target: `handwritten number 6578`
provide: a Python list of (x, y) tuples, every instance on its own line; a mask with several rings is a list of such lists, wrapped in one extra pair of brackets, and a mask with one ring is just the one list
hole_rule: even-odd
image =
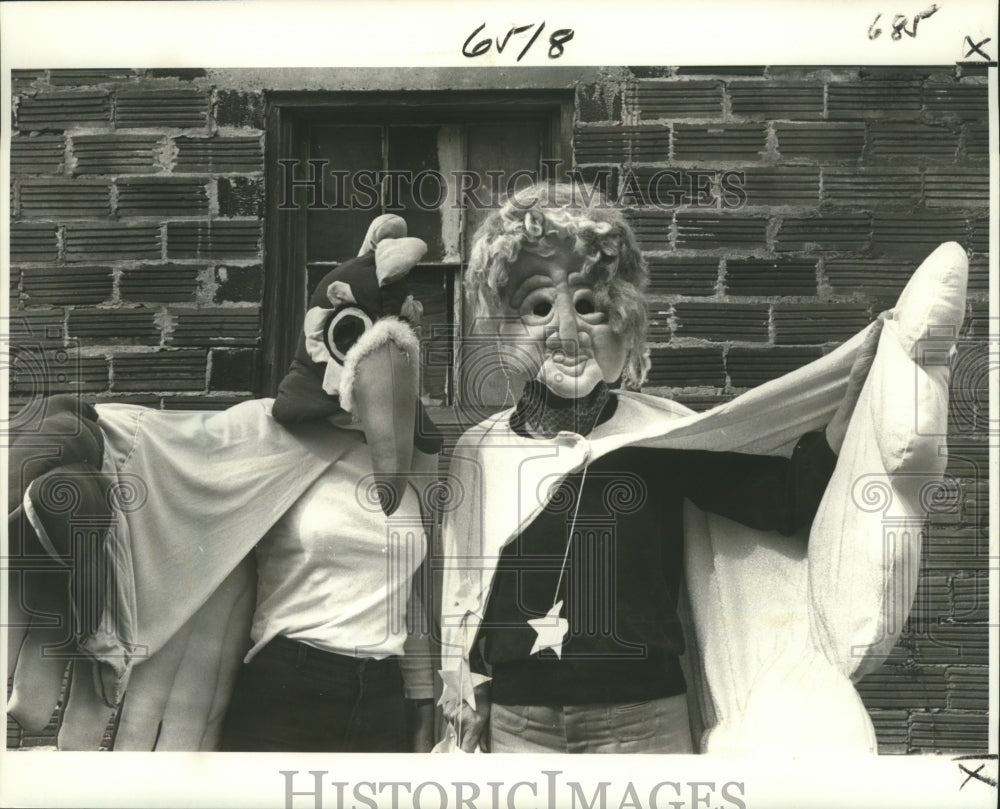
[[(464, 43), (462, 49), (462, 53), (465, 57), (472, 58), (480, 56), (488, 52), (495, 43), (498, 55), (503, 52), (512, 36), (516, 36), (524, 34), (535, 26), (534, 24), (512, 26), (503, 37), (496, 37), (495, 40), (488, 37), (478, 41), (470, 50), (470, 45), (476, 36), (487, 26), (485, 22), (471, 33)], [(573, 39), (575, 32), (571, 29), (557, 29), (548, 38), (549, 45), (548, 56), (551, 60), (563, 56), (565, 43)], [(517, 63), (521, 61), (544, 30), (546, 24), (543, 20), (538, 26), (516, 58)]]

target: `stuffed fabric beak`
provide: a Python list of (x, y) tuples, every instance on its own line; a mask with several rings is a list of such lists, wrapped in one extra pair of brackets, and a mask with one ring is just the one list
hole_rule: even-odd
[(413, 456), (418, 376), (412, 353), (401, 347), (392, 339), (387, 339), (366, 352), (355, 363), (351, 393), (357, 419), (365, 435), (371, 454), (375, 491), (382, 509), (387, 516), (392, 515), (398, 507), (405, 492)]

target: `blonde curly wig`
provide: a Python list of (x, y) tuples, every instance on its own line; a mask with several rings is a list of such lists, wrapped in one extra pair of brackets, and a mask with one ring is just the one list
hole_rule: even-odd
[(553, 239), (564, 240), (583, 260), (583, 270), (593, 284), (597, 305), (608, 312), (610, 327), (627, 340), (630, 347), (622, 379), (625, 387), (638, 388), (644, 380), (649, 363), (646, 345), (647, 318), (644, 294), (648, 281), (648, 271), (631, 228), (620, 210), (589, 189), (573, 184), (539, 183), (515, 193), (487, 217), (474, 234), (465, 281), (466, 290), (472, 304), (480, 315), (497, 316), (504, 312), (504, 298), (511, 264), (517, 261), (522, 250), (545, 257), (555, 252)]

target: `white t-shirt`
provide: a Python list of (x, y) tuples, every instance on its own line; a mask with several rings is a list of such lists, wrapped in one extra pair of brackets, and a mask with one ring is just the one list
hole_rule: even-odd
[(312, 484), (287, 513), (272, 527), (256, 547), (258, 574), (257, 603), (251, 630), (253, 646), (245, 659), (249, 661), (273, 636), (281, 635), (327, 651), (362, 658), (381, 658), (402, 654), (407, 635), (406, 617), (412, 577), (427, 552), (417, 493), (409, 486), (401, 504), (391, 517), (386, 517), (376, 500), (365, 497), (372, 474), (370, 454), (359, 433), (345, 432), (352, 446), (329, 470)]

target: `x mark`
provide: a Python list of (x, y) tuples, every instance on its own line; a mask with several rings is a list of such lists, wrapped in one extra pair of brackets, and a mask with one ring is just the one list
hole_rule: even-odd
[(970, 57), (974, 52), (987, 61), (991, 61), (989, 55), (980, 48), (991, 40), (990, 36), (976, 43), (974, 43), (970, 37), (966, 35), (965, 40), (970, 49), (966, 52), (965, 57)]

